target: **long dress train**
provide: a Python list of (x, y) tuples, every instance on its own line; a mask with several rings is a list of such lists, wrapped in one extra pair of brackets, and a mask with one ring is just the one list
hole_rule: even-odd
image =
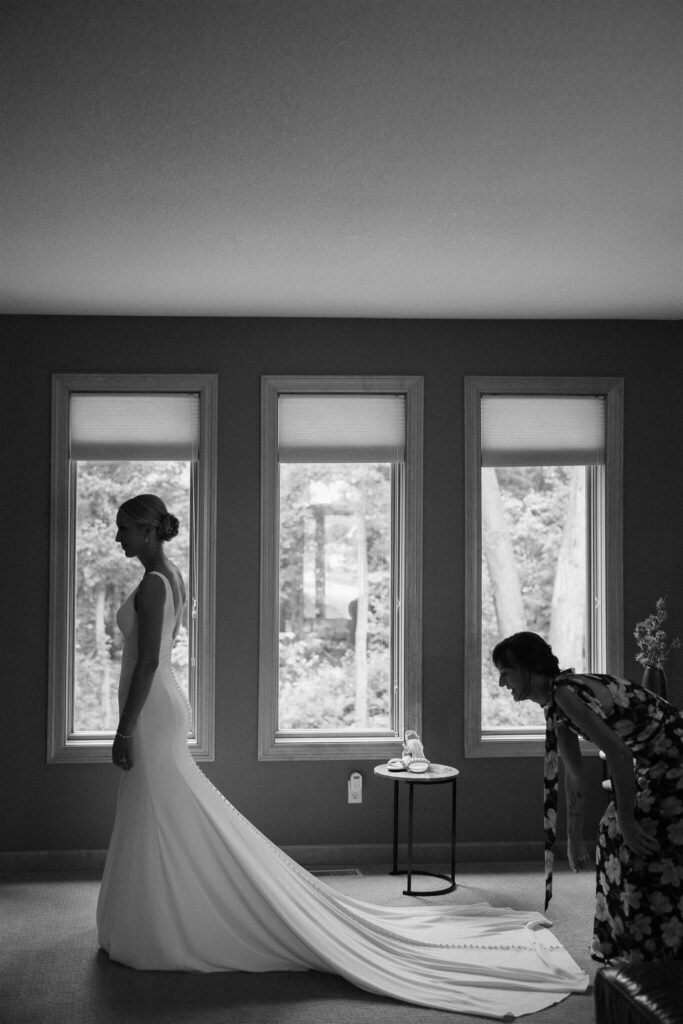
[[(99, 942), (112, 959), (137, 969), (199, 971), (299, 971), (311, 969), (341, 975), (361, 988), (410, 1003), (497, 1018), (532, 1013), (586, 988), (589, 980), (547, 927), (551, 923), (539, 913), (494, 908), (489, 905), (380, 907), (340, 894), (311, 875), (272, 843), (217, 791), (194, 763), (186, 743), (190, 708), (172, 673), (170, 656), (176, 621), (170, 584), (166, 579), (162, 658), (134, 734), (134, 769), (122, 773), (115, 820), (97, 908)], [(137, 620), (132, 593), (119, 610), (118, 623), (125, 636), (119, 699), (123, 707), (137, 655)]]

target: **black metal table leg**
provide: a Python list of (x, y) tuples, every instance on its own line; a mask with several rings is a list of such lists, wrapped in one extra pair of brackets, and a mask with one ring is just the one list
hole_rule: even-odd
[(452, 780), (452, 797), (451, 820), (451, 882), (455, 888), (455, 869), (456, 847), (456, 820), (457, 798), (457, 777)]
[(391, 873), (395, 875), (399, 873), (398, 868), (398, 826), (399, 804), (399, 786), (398, 781), (394, 780), (394, 803), (393, 826), (393, 869)]
[[(407, 886), (403, 893), (409, 896), (424, 897), (446, 894), (457, 888), (455, 879), (456, 861), (456, 784), (459, 771), (451, 766), (432, 765), (428, 773), (420, 777), (408, 778), (406, 772), (393, 779), (394, 787), (392, 864), (391, 875), (407, 874)], [(450, 844), (450, 875), (413, 868), (414, 812), (414, 789), (416, 784), (427, 786), (448, 783), (452, 785)], [(400, 870), (398, 862), (399, 801), (399, 782), (407, 783), (409, 791), (407, 834), (407, 870)], [(414, 891), (412, 887), (413, 875), (423, 875), (441, 879), (448, 883), (446, 887), (425, 891)], [(384, 765), (380, 765), (375, 768), (375, 774), (389, 779), (391, 770)]]
[(413, 826), (414, 818), (414, 783), (408, 783), (409, 795), (408, 835), (407, 858), (407, 889), (404, 894), (411, 895), (412, 865)]
[[(408, 782), (409, 794), (407, 865), (407, 887), (402, 891), (404, 895), (417, 897), (441, 895), (449, 893), (457, 888), (455, 877), (456, 808), (456, 790), (457, 776), (448, 780), (452, 784), (451, 824), (450, 876), (439, 873), (423, 870), (414, 870), (412, 864), (413, 827), (414, 819), (414, 783)], [(412, 875), (428, 876), (442, 879), (449, 884), (441, 889), (426, 891), (413, 891), (412, 886)], [(391, 873), (402, 873), (395, 871)]]

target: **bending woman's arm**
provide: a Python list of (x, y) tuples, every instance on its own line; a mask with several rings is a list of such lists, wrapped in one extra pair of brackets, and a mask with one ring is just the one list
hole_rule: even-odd
[(112, 750), (112, 761), (127, 771), (133, 766), (132, 739), (137, 720), (149, 694), (159, 661), (166, 591), (163, 582), (158, 576), (151, 574), (144, 576), (136, 595), (136, 609), (138, 617), (138, 657), (133, 671), (126, 701), (120, 719)]
[(625, 843), (640, 857), (647, 858), (658, 851), (659, 845), (655, 839), (647, 835), (635, 819), (635, 784), (632, 754), (620, 737), (571, 690), (558, 686), (555, 691), (555, 701), (577, 728), (605, 753), (615, 791), (618, 825)]
[(567, 854), (570, 867), (572, 871), (578, 872), (592, 864), (592, 860), (587, 851), (584, 841), (583, 762), (578, 737), (563, 722), (557, 722), (556, 727), (558, 750), (564, 766), (564, 783), (567, 806)]

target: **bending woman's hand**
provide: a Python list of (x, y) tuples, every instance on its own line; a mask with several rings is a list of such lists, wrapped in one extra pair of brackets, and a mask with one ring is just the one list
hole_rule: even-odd
[(132, 737), (124, 736), (117, 732), (115, 736), (112, 748), (112, 760), (113, 764), (125, 771), (131, 770), (134, 763), (132, 753)]
[(570, 869), (574, 872), (580, 872), (592, 868), (594, 859), (590, 855), (586, 846), (583, 840), (575, 839), (569, 837), (567, 841), (567, 853)]
[(659, 853), (660, 847), (658, 841), (645, 832), (635, 819), (631, 818), (625, 820), (617, 815), (619, 829), (625, 844), (638, 856), (646, 860)]

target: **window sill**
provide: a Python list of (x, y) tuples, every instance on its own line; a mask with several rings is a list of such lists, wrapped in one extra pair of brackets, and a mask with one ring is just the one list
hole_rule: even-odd
[(259, 751), (259, 761), (295, 761), (350, 760), (386, 761), (389, 757), (401, 755), (402, 742), (398, 736), (376, 737), (356, 737), (352, 736), (340, 737), (315, 737), (308, 735), (277, 734), (272, 742)]
[[(524, 735), (502, 732), (497, 735), (488, 734), (481, 737), (479, 742), (467, 748), (465, 754), (466, 758), (541, 757), (545, 754), (545, 738), (543, 733), (535, 733)], [(597, 756), (598, 751), (595, 746), (581, 739), (580, 744), (582, 753), (587, 756)]]
[[(111, 749), (114, 733), (110, 737), (93, 739), (68, 739), (64, 745), (47, 758), (49, 764), (63, 764), (86, 763), (90, 764), (103, 763), (111, 763)], [(214, 761), (211, 753), (200, 748), (196, 740), (192, 740), (187, 744), (194, 761)]]

